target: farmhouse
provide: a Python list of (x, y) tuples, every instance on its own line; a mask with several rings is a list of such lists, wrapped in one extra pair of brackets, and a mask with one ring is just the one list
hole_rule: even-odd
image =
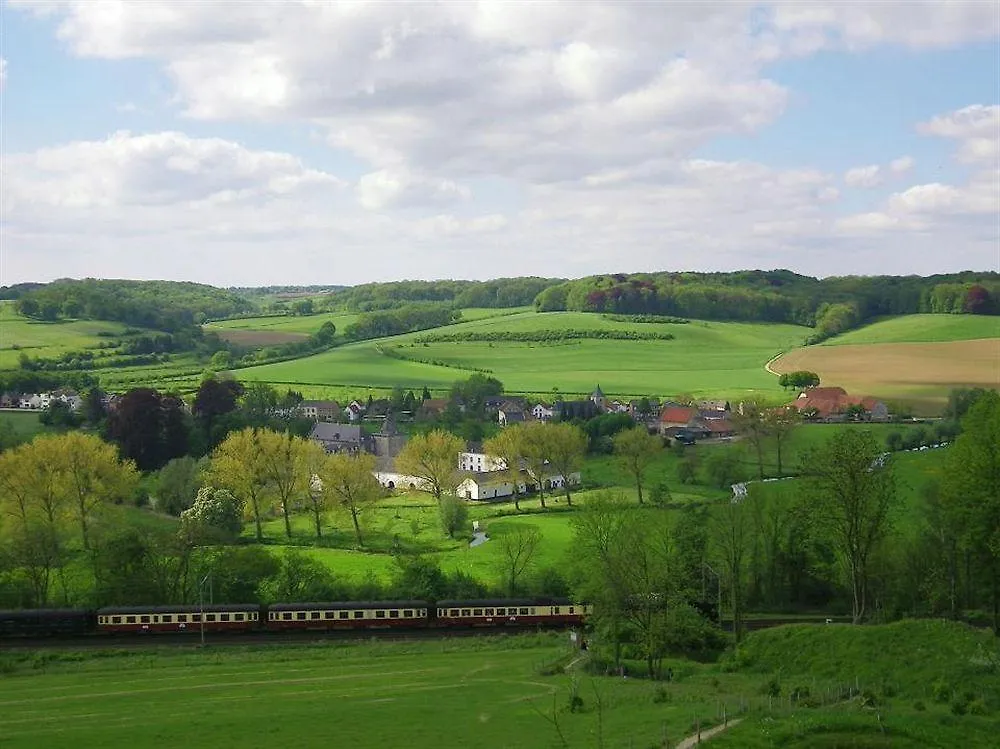
[(485, 453), (472, 451), (459, 453), (458, 467), (460, 471), (464, 471), (480, 473), (485, 472), (501, 471), (507, 468), (506, 461), (501, 458), (486, 455)]
[(355, 454), (359, 453), (365, 448), (365, 442), (360, 425), (323, 422), (318, 422), (313, 426), (308, 438), (319, 443), (327, 453), (340, 453)]
[(335, 401), (313, 400), (303, 400), (298, 405), (297, 410), (303, 417), (322, 422), (332, 422), (337, 421), (341, 417), (342, 411), (341, 406)]
[[(491, 500), (513, 496), (514, 488), (505, 471), (471, 472), (458, 486), (456, 491), (459, 496), (469, 500)], [(546, 475), (542, 482), (546, 492), (563, 488), (565, 482), (562, 476), (558, 474)], [(521, 471), (518, 486), (518, 493), (534, 492), (537, 488), (524, 471)], [(578, 471), (569, 475), (569, 485), (574, 486), (580, 483), (581, 475)]]
[(416, 413), (416, 418), (420, 420), (429, 420), (437, 417), (444, 413), (448, 407), (450, 403), (448, 399), (426, 399), (419, 406)]
[(795, 408), (806, 418), (824, 421), (842, 421), (853, 417), (859, 419), (869, 421), (886, 421), (889, 417), (888, 407), (882, 402), (872, 397), (850, 396), (843, 387), (818, 387), (801, 391), (798, 397), (788, 405)]
[(546, 404), (540, 402), (532, 407), (531, 412), (533, 418), (539, 421), (549, 421), (554, 417), (555, 413), (554, 409)]
[(506, 402), (498, 411), (498, 422), (500, 426), (506, 426), (517, 423), (523, 423), (525, 420), (525, 415), (523, 410), (520, 406), (510, 402)]

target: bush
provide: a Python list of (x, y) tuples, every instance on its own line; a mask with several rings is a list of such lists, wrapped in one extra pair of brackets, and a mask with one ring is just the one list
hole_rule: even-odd
[(442, 529), (448, 536), (453, 538), (458, 530), (466, 525), (468, 514), (468, 509), (464, 501), (455, 496), (444, 496), (441, 500), (439, 508), (439, 513)]
[(652, 697), (652, 702), (655, 704), (663, 704), (671, 701), (671, 697), (666, 688), (662, 686), (658, 686), (655, 690)]
[(932, 693), (934, 701), (941, 704), (947, 703), (951, 698), (952, 694), (952, 690), (950, 686), (946, 681), (939, 679), (932, 684)]
[(971, 701), (968, 705), (968, 711), (969, 715), (982, 716), (988, 715), (990, 711), (985, 701), (981, 698)]
[(777, 697), (781, 695), (781, 685), (779, 680), (777, 677), (773, 677), (761, 687), (761, 693), (773, 697)]

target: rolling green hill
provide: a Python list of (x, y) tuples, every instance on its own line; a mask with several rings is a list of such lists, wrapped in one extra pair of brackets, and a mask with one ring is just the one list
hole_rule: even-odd
[(837, 336), (826, 341), (822, 345), (828, 346), (858, 344), (902, 343), (907, 342), (921, 343), (1000, 338), (1000, 316), (926, 314), (916, 314), (883, 319)]
[(691, 393), (739, 396), (754, 392), (781, 398), (777, 379), (763, 370), (763, 363), (776, 354), (801, 344), (809, 330), (793, 325), (754, 323), (696, 322), (685, 324), (616, 322), (594, 313), (524, 313), (467, 321), (436, 331), (453, 335), (471, 331), (479, 335), (505, 331), (548, 336), (561, 330), (592, 331), (596, 337), (611, 331), (671, 334), (674, 340), (610, 340), (604, 339), (550, 340), (524, 343), (475, 341), (418, 343), (425, 332), (348, 345), (304, 359), (239, 370), (240, 379), (299, 385), (443, 388), (477, 370), (487, 370), (502, 381), (509, 392), (546, 393), (589, 393), (598, 382), (609, 394), (626, 395)]

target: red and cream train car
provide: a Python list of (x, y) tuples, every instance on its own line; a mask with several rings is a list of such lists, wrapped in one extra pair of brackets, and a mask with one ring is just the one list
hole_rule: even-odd
[(257, 605), (208, 604), (203, 606), (179, 605), (171, 606), (119, 607), (105, 607), (97, 611), (97, 629), (106, 633), (130, 633), (197, 632), (203, 629), (207, 632), (249, 632), (259, 628), (261, 607)]
[(441, 626), (480, 626), (484, 627), (549, 626), (582, 625), (593, 608), (588, 604), (580, 604), (564, 598), (547, 599), (508, 599), (442, 600), (437, 602), (436, 615), (437, 624)]
[(267, 629), (274, 631), (299, 630), (342, 630), (426, 627), (428, 623), (429, 604), (425, 601), (413, 600), (394, 601), (303, 603), (279, 603), (269, 606), (267, 612)]

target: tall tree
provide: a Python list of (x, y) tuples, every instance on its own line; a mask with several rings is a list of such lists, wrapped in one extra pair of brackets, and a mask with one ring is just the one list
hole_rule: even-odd
[(969, 408), (962, 421), (963, 431), (957, 438), (948, 456), (947, 471), (948, 478), (943, 497), (948, 514), (956, 520), (964, 541), (971, 554), (978, 562), (990, 583), (992, 606), (992, 625), (995, 633), (1000, 636), (1000, 392), (988, 391), (979, 396)]
[(764, 467), (764, 450), (766, 442), (771, 435), (769, 427), (770, 422), (766, 409), (762, 408), (755, 400), (741, 403), (732, 417), (736, 430), (742, 435), (745, 442), (754, 450), (757, 464), (759, 479), (763, 480), (765, 476)]
[(237, 381), (229, 379), (217, 379), (213, 376), (205, 378), (201, 383), (195, 396), (192, 411), (195, 416), (202, 423), (209, 445), (212, 441), (212, 429), (218, 418), (230, 413), (236, 409), (239, 397), (243, 394), (243, 385)]
[(497, 540), (499, 555), (497, 563), (507, 595), (514, 596), (518, 591), (521, 578), (534, 562), (543, 537), (536, 527), (519, 527), (514, 530), (500, 534)]
[(308, 462), (310, 443), (306, 440), (288, 433), (281, 433), (265, 429), (258, 432), (258, 443), (260, 447), (260, 455), (261, 469), (270, 489), (274, 494), (282, 513), (287, 537), (291, 537), (290, 515), (292, 498), (309, 490), (311, 476)]
[(263, 541), (262, 524), (262, 516), (269, 508), (269, 497), (268, 492), (269, 478), (264, 468), (262, 447), (260, 439), (260, 430), (253, 428), (247, 428), (228, 435), (212, 454), (209, 471), (209, 479), (214, 485), (228, 489), (239, 499), (244, 502), (244, 506), (254, 519), (257, 542)]
[(512, 495), (515, 505), (515, 509), (519, 512), (521, 474), (523, 460), (523, 451), (521, 438), (522, 432), (521, 424), (517, 424), (503, 429), (494, 436), (486, 440), (483, 445), (483, 451), (487, 456), (502, 461), (505, 477), (512, 487)]
[(166, 461), (163, 440), (163, 418), (161, 396), (156, 390), (148, 388), (137, 388), (127, 392), (118, 401), (109, 415), (107, 428), (109, 438), (117, 444), (123, 456), (134, 461), (139, 469), (145, 471), (154, 470), (162, 466)]
[(783, 475), (783, 448), (792, 433), (801, 422), (801, 417), (798, 410), (793, 407), (784, 407), (767, 410), (764, 416), (764, 430), (774, 442), (776, 451), (777, 473), (779, 477)]
[(366, 454), (351, 455), (345, 454), (330, 454), (323, 462), (318, 472), (321, 491), (331, 498), (332, 502), (350, 515), (355, 532), (358, 545), (363, 546), (363, 540), (360, 519), (363, 513), (370, 508), (381, 495), (382, 489), (373, 473), (376, 460), (374, 456)]
[(743, 610), (745, 575), (745, 559), (750, 541), (751, 531), (748, 508), (745, 501), (739, 501), (735, 499), (715, 509), (711, 538), (715, 555), (725, 573), (726, 581), (730, 596), (730, 606), (733, 623), (733, 631), (736, 642), (741, 640), (743, 632)]
[(96, 436), (79, 432), (70, 432), (66, 434), (38, 439), (51, 442), (53, 450), (60, 458), (58, 466), (62, 473), (63, 487), (80, 528), (83, 548), (87, 550), (91, 548), (89, 525), (92, 516), (98, 508), (129, 496), (138, 482), (139, 476), (131, 461), (121, 462), (116, 448)]
[(891, 529), (891, 511), (896, 501), (895, 479), (891, 463), (879, 460), (881, 451), (871, 431), (841, 431), (824, 443), (806, 454), (803, 465), (807, 493), (812, 497), (817, 519), (829, 533), (844, 564), (852, 593), (852, 621), (856, 624), (863, 620), (867, 612), (869, 579), (873, 552)]
[(426, 434), (412, 436), (395, 459), (396, 470), (403, 474), (412, 476), (420, 480), (416, 487), (431, 494), (440, 505), (443, 494), (453, 493), (458, 483), (458, 464), (459, 454), (465, 446), (462, 440), (451, 433), (441, 430), (435, 430)]
[(579, 469), (583, 462), (586, 453), (588, 441), (587, 436), (578, 426), (567, 423), (546, 423), (545, 428), (545, 433), (549, 443), (548, 454), (551, 467), (562, 476), (564, 491), (568, 505), (573, 505), (570, 491), (572, 482), (571, 475)]
[(661, 449), (661, 444), (659, 438), (649, 434), (645, 427), (638, 426), (618, 433), (614, 438), (614, 450), (622, 466), (631, 476), (635, 482), (639, 505), (643, 504), (643, 495), (642, 491), (646, 469), (654, 462)]

